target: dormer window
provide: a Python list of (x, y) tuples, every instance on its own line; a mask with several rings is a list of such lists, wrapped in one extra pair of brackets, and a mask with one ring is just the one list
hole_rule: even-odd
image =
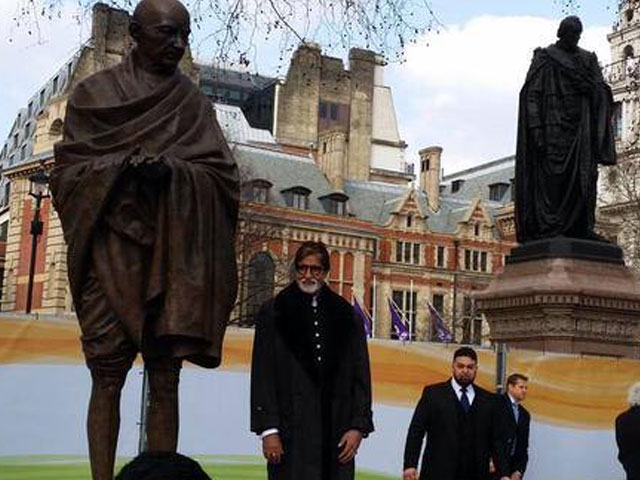
[(451, 193), (455, 193), (459, 191), (463, 185), (465, 181), (464, 179), (453, 180), (451, 187)]
[(307, 188), (302, 186), (297, 186), (289, 189), (283, 190), (282, 193), (284, 196), (287, 206), (295, 208), (301, 210), (308, 210), (309, 206), (309, 195), (312, 191)]
[(509, 183), (500, 182), (489, 185), (489, 196), (490, 200), (495, 201), (501, 201), (508, 189), (510, 185)]
[(251, 182), (250, 187), (250, 193), (251, 201), (255, 202), (264, 203), (268, 203), (269, 193), (270, 189), (272, 186), (271, 182), (261, 179), (256, 179)]
[(347, 214), (346, 203), (349, 197), (343, 193), (339, 192), (335, 192), (325, 196), (319, 198), (324, 207), (327, 212), (331, 214), (343, 216)]

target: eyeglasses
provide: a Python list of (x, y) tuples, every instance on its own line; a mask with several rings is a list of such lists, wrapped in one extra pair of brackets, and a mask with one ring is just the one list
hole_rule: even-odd
[(305, 265), (301, 264), (296, 266), (296, 270), (300, 275), (304, 275), (308, 270), (313, 276), (320, 276), (324, 271), (324, 270), (321, 266), (315, 265)]

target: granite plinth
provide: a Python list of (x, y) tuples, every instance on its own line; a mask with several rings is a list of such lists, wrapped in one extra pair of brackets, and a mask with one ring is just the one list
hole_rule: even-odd
[(529, 261), (556, 258), (569, 258), (587, 260), (624, 265), (622, 249), (614, 244), (603, 241), (570, 238), (566, 237), (555, 237), (553, 238), (540, 240), (529, 242), (514, 248), (511, 252), (510, 256), (505, 260), (507, 264), (519, 263)]
[(513, 347), (557, 352), (604, 355), (640, 358), (640, 281), (630, 269), (616, 262), (561, 257), (532, 259), (507, 263), (503, 271), (497, 275), (487, 289), (475, 295), (477, 308), (485, 314), (490, 325), (492, 341), (505, 343)]

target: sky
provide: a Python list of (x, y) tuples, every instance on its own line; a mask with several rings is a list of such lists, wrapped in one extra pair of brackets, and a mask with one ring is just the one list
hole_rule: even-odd
[[(447, 174), (514, 153), (518, 94), (535, 48), (553, 43), (559, 21), (567, 14), (579, 14), (586, 28), (580, 46), (596, 52), (602, 65), (609, 62), (610, 54), (606, 37), (616, 19), (615, 0), (581, 0), (578, 8), (567, 9), (565, 0), (430, 0), (431, 5), (442, 27), (439, 32), (423, 36), (406, 49), (404, 62), (390, 63), (386, 68), (385, 81), (392, 89), (401, 138), (408, 143), (407, 160), (416, 162), (418, 149), (437, 144), (443, 148), (442, 166)], [(18, 0), (0, 0), (0, 145), (4, 143), (18, 110), (74, 53), (90, 34), (89, 18), (77, 9), (75, 1), (67, 0), (59, 18), (28, 24), (17, 25), (14, 19), (18, 11)], [(266, 43), (257, 46), (251, 67), (266, 75), (283, 75), (282, 65), (278, 72), (277, 46)], [(195, 55), (206, 62), (206, 42), (200, 42), (203, 33), (195, 29), (192, 44), (202, 45)]]

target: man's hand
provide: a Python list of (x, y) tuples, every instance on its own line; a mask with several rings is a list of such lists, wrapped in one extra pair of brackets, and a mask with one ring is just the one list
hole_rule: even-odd
[(346, 432), (342, 437), (338, 445), (342, 450), (338, 458), (339, 462), (343, 464), (350, 462), (354, 458), (357, 453), (360, 444), (362, 439), (362, 433), (357, 430), (353, 429)]
[(418, 480), (418, 473), (416, 468), (408, 468), (404, 470), (403, 475), (403, 480)]
[(279, 434), (275, 433), (270, 435), (265, 436), (262, 440), (263, 448), (263, 454), (265, 458), (269, 463), (278, 464), (281, 462), (284, 453), (282, 445)]
[(512, 473), (510, 480), (522, 480), (523, 476), (519, 471), (517, 471)]

